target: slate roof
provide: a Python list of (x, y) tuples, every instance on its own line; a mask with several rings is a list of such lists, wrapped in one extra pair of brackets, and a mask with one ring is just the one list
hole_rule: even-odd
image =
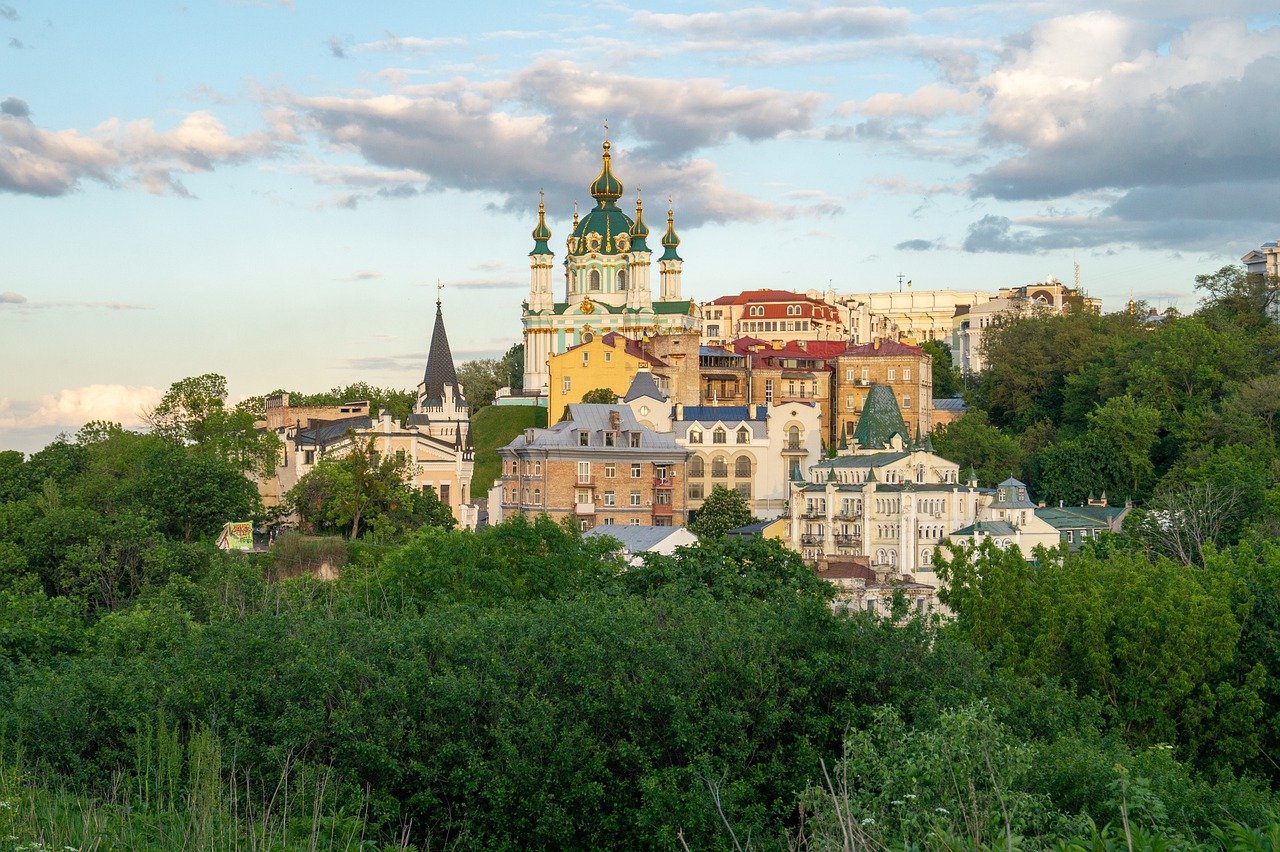
[(907, 457), (911, 454), (905, 450), (900, 452), (885, 452), (863, 455), (839, 456), (833, 459), (827, 459), (817, 463), (815, 467), (824, 468), (828, 467), (837, 468), (859, 468), (884, 466)]
[(959, 397), (934, 399), (933, 398), (932, 403), (935, 410), (963, 412), (967, 410), (967, 405), (964, 399)]
[(874, 383), (870, 388), (854, 433), (854, 437), (862, 448), (873, 449), (886, 446), (894, 434), (900, 435), (904, 444), (910, 444), (911, 436), (902, 417), (896, 398), (888, 386)]
[(908, 356), (923, 357), (925, 351), (920, 347), (887, 339), (867, 343), (851, 345), (846, 348), (842, 354), (857, 357), (894, 357)]
[(976, 532), (996, 536), (1004, 536), (1016, 534), (1016, 530), (1012, 525), (1005, 521), (993, 520), (995, 521), (981, 521), (954, 531), (951, 535), (956, 536), (970, 536)]
[(594, 527), (583, 534), (585, 538), (596, 538), (606, 536), (617, 539), (628, 553), (646, 552), (660, 544), (675, 533), (684, 531), (685, 527), (611, 524)]
[[(536, 428), (526, 431), (532, 433), (533, 441), (526, 440), (525, 434), (518, 435), (504, 449), (518, 450), (528, 448), (546, 449), (553, 448), (571, 448), (582, 451), (605, 450), (612, 452), (632, 450), (624, 439), (619, 446), (606, 447), (600, 433), (611, 430), (610, 413), (618, 412), (620, 432), (639, 432), (643, 434), (641, 450), (681, 450), (671, 433), (663, 433), (642, 427), (629, 406), (618, 404), (599, 404), (573, 403), (568, 405), (570, 412), (569, 417), (548, 428)], [(584, 430), (593, 433), (588, 446), (580, 446), (577, 433)]]
[(744, 421), (762, 421), (768, 419), (764, 406), (756, 406), (753, 414), (751, 406), (724, 406), (704, 405), (702, 406), (685, 406), (682, 410), (681, 421), (696, 421), (706, 423), (722, 422), (726, 423)]
[[(996, 492), (998, 498), (990, 504), (990, 508), (1005, 509), (1037, 509), (1037, 504), (1031, 501), (1029, 490), (1025, 484), (1015, 478), (1011, 477), (998, 484)], [(1002, 490), (1004, 494), (1004, 499), (1000, 499)]]
[(1109, 529), (1117, 516), (1126, 511), (1123, 506), (1098, 507), (1094, 506), (1040, 507), (1035, 510), (1037, 516), (1056, 528), (1061, 530), (1076, 529)]
[(424, 376), (425, 392), (425, 401), (427, 405), (438, 405), (442, 403), (444, 396), (443, 390), (446, 385), (452, 386), (455, 394), (462, 396), (458, 391), (458, 380), (441, 310), (441, 304), (437, 300), (437, 309)]
[(372, 428), (372, 419), (367, 416), (358, 416), (338, 420), (326, 421), (318, 421), (314, 426), (297, 430), (294, 436), (295, 446), (325, 446), (346, 436), (349, 431), (354, 430), (358, 431)]
[(641, 397), (648, 397), (662, 401), (668, 400), (668, 396), (661, 391), (654, 380), (652, 373), (646, 370), (642, 370), (637, 373), (624, 397), (624, 402), (630, 402)]

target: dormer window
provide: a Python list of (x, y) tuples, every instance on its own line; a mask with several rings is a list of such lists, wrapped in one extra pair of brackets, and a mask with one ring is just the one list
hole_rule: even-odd
[(690, 443), (695, 443), (699, 444), (703, 442), (703, 432), (699, 429), (694, 428), (689, 433), (689, 439)]
[(742, 427), (737, 432), (737, 443), (742, 444), (749, 443), (750, 437), (750, 432), (746, 427)]
[(727, 431), (722, 427), (717, 427), (713, 433), (713, 443), (718, 444), (723, 444), (727, 443)]
[(611, 447), (616, 446), (616, 433), (612, 432), (604, 432), (604, 445), (607, 447)]
[(589, 432), (585, 431), (580, 431), (578, 434), (578, 445), (584, 447), (589, 445)]
[(639, 432), (633, 432), (629, 434), (629, 446), (632, 448), (639, 448), (640, 446), (641, 436)]

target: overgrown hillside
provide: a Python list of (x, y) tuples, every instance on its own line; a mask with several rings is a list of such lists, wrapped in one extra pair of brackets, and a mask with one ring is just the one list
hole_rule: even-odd
[(504, 446), (528, 427), (544, 427), (548, 424), (546, 409), (520, 406), (486, 406), (472, 416), (472, 438), (476, 449), (474, 474), (471, 491), (474, 499), (483, 498), (500, 474), (500, 462), (497, 452), (498, 448)]

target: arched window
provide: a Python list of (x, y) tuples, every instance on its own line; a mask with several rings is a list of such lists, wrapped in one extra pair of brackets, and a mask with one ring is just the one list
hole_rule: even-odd
[(747, 456), (739, 456), (735, 462), (735, 477), (742, 478), (749, 478), (752, 474), (752, 468), (751, 459)]
[(702, 457), (694, 455), (689, 463), (689, 476), (694, 478), (703, 477), (705, 474), (704, 463)]
[(712, 470), (711, 474), (713, 478), (726, 478), (728, 474), (728, 467), (726, 458), (723, 456), (716, 456), (712, 462)]
[(599, 270), (592, 269), (589, 274), (589, 289), (592, 291), (599, 291), (601, 288), (601, 278)]
[(921, 554), (921, 563), (924, 565), (932, 565), (932, 551), (928, 548), (924, 548)]
[(541, 492), (539, 488), (535, 488), (533, 491), (533, 503), (536, 505), (541, 505)]
[(627, 288), (627, 274), (626, 270), (620, 270), (617, 274), (618, 289), (624, 292)]
[(800, 449), (800, 427), (792, 425), (787, 431), (787, 444), (789, 449)]
[(750, 431), (745, 427), (741, 427), (737, 432), (737, 444), (745, 444), (749, 443), (750, 437)]

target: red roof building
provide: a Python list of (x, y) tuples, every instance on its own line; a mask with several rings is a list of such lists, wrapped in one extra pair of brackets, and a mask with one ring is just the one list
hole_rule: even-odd
[(785, 341), (848, 341), (847, 331), (836, 307), (814, 296), (782, 290), (762, 289), (745, 291), (737, 295), (725, 296), (702, 304), (702, 337), (705, 345), (725, 345), (742, 336), (754, 336), (770, 343), (781, 343)]

